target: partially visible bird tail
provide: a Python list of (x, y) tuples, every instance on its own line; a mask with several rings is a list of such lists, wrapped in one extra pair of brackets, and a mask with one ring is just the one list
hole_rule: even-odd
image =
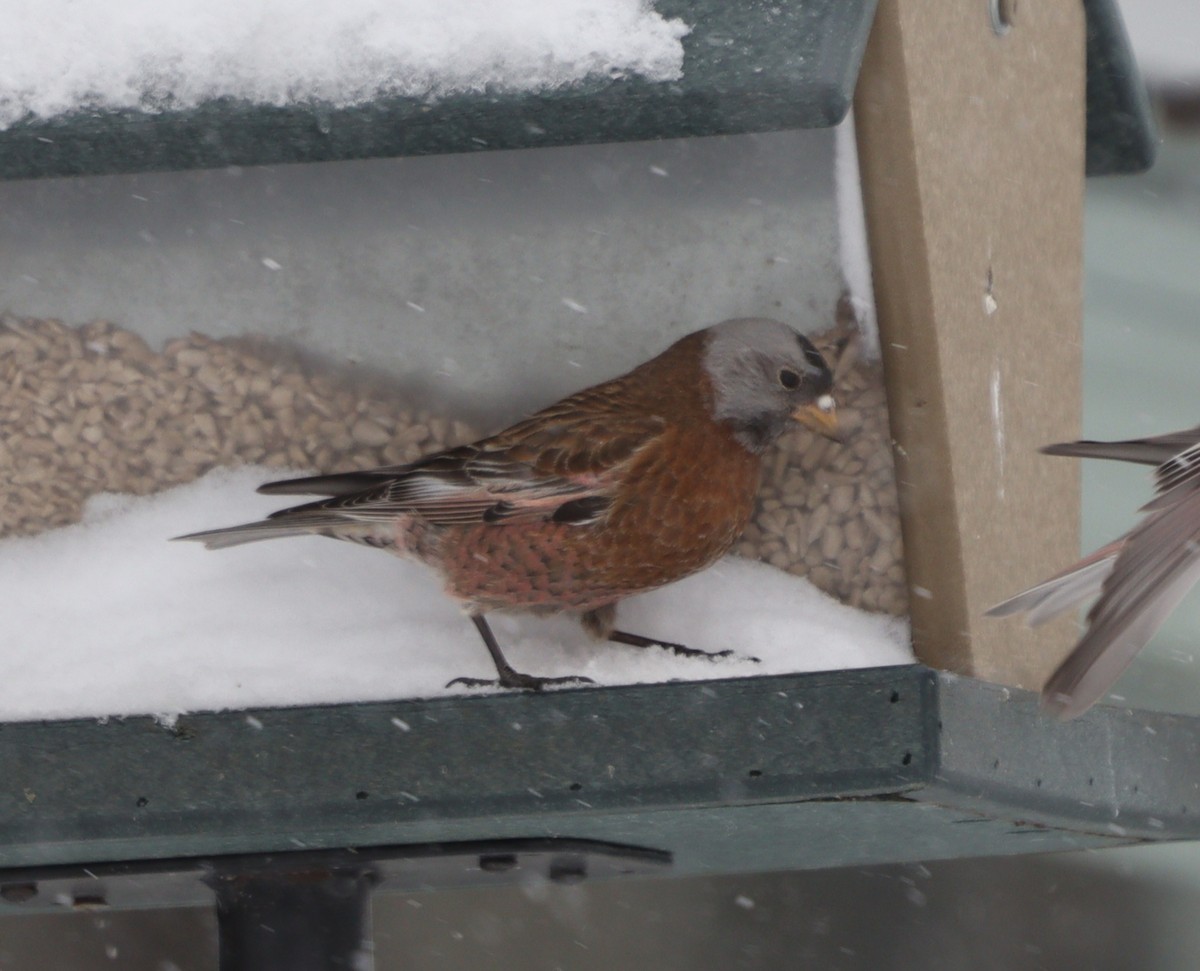
[(1086, 440), (1053, 444), (1045, 446), (1040, 449), (1044, 454), (1083, 458), (1097, 458), (1160, 466), (1200, 439), (1200, 433), (1196, 428), (1160, 436), (1111, 442)]

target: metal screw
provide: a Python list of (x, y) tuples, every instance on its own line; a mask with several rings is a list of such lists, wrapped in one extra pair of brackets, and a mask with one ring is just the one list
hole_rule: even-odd
[(989, 11), (992, 28), (997, 36), (1003, 36), (1013, 27), (1017, 11), (1018, 0), (989, 0)]
[(518, 862), (515, 854), (490, 854), (479, 856), (479, 866), (480, 870), (491, 873), (506, 872), (517, 868)]
[(15, 883), (0, 885), (0, 898), (8, 903), (17, 904), (26, 902), (37, 896), (38, 890), (35, 883)]
[(583, 859), (575, 857), (560, 857), (551, 861), (549, 872), (549, 879), (554, 882), (565, 884), (573, 884), (581, 882), (586, 878), (586, 865)]

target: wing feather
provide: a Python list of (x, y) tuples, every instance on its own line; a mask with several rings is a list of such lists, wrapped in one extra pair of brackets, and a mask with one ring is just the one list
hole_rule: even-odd
[(1195, 490), (1171, 506), (1154, 513), (1127, 534), (1126, 541), (1087, 616), (1087, 630), (1073, 650), (1050, 677), (1043, 690), (1044, 705), (1064, 719), (1076, 716), (1103, 697), (1200, 576), (1200, 490)]
[(266, 521), (277, 528), (289, 522), (326, 522), (328, 517), (356, 523), (380, 523), (402, 515), (415, 515), (434, 525), (474, 523), (511, 524), (537, 519), (582, 525), (602, 519), (625, 470), (635, 454), (659, 441), (667, 424), (664, 418), (632, 408), (620, 380), (577, 393), (492, 437), (434, 454), (410, 464), (299, 478), (263, 485), (259, 491), (268, 494), (313, 494), (327, 497), (273, 513)]

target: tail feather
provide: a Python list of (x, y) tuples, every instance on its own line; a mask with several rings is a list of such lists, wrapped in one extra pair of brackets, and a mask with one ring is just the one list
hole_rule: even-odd
[(284, 480), (266, 483), (256, 488), (258, 493), (266, 495), (314, 495), (334, 497), (351, 494), (378, 486), (391, 474), (396, 474), (396, 470), (404, 471), (407, 467), (398, 466), (393, 468), (355, 472), (336, 473)]
[(204, 531), (173, 537), (173, 540), (202, 542), (209, 550), (223, 549), (248, 543), (293, 536), (316, 534), (330, 534), (335, 527), (346, 527), (345, 519), (327, 514), (295, 516), (284, 519), (270, 519), (235, 526)]
[(1108, 442), (1085, 440), (1048, 445), (1039, 449), (1045, 454), (1070, 457), (1107, 459), (1160, 466), (1200, 439), (1200, 432), (1196, 428), (1150, 438)]
[(1048, 580), (988, 609), (985, 615), (999, 617), (1026, 612), (1026, 624), (1031, 627), (1037, 627), (1079, 606), (1089, 598), (1099, 594), (1104, 580), (1112, 571), (1112, 562), (1103, 562), (1089, 565), (1067, 575)]
[(1111, 573), (1117, 556), (1126, 541), (1122, 538), (1095, 551), (1065, 570), (988, 609), (985, 613), (989, 616), (1006, 616), (1018, 613), (1027, 613), (1026, 623), (1032, 627), (1045, 623), (1082, 604), (1100, 593), (1104, 582)]

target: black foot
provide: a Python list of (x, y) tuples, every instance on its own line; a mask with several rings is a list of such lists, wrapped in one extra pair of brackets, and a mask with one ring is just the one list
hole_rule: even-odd
[(578, 685), (596, 683), (592, 679), (582, 676), (572, 676), (549, 678), (533, 676), (519, 672), (512, 668), (504, 657), (487, 622), (482, 615), (473, 615), (472, 619), (483, 640), (496, 667), (498, 675), (498, 679), (483, 679), (464, 677), (456, 678), (447, 683), (447, 687), (462, 685), (469, 687), (498, 687), (539, 692), (552, 685), (573, 684)]
[(458, 677), (447, 683), (446, 687), (461, 685), (468, 687), (499, 687), (519, 690), (542, 691), (548, 686), (567, 684), (582, 685), (596, 683), (586, 676), (540, 677), (524, 674), (511, 669), (496, 679), (485, 679), (469, 677)]
[(609, 635), (609, 639), (615, 642), (637, 647), (656, 647), (668, 650), (681, 657), (687, 657), (706, 658), (710, 661), (731, 658), (759, 663), (760, 659), (752, 656), (740, 655), (731, 650), (713, 652), (692, 648), (673, 642), (658, 640), (614, 629)]

